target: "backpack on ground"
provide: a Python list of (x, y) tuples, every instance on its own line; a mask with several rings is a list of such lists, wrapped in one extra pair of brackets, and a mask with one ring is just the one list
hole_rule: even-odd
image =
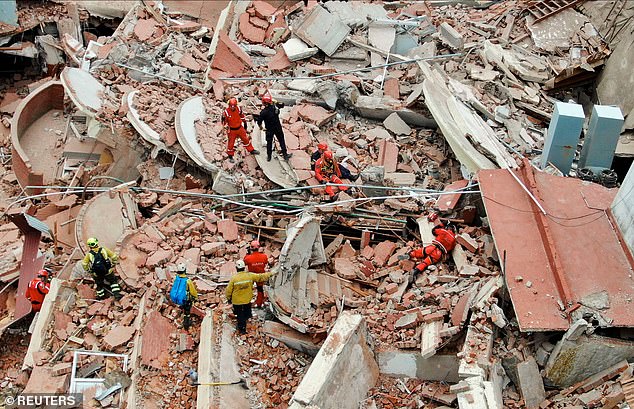
[(176, 276), (171, 289), (170, 294), (170, 298), (173, 303), (180, 306), (184, 305), (187, 300), (187, 282), (188, 278), (184, 277)]
[(111, 269), (112, 265), (109, 259), (107, 259), (102, 253), (101, 248), (98, 252), (89, 251), (93, 256), (93, 260), (91, 269), (95, 274), (100, 275), (104, 275), (108, 274), (109, 270)]

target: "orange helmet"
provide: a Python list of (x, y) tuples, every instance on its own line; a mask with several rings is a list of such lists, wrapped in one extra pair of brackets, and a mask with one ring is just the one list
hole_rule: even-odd
[(317, 147), (318, 147), (318, 150), (323, 152), (324, 151), (328, 150), (328, 145), (325, 143), (319, 143)]
[(253, 249), (259, 249), (261, 246), (259, 241), (258, 240), (254, 240), (250, 243), (250, 247)]
[(266, 104), (271, 104), (273, 101), (272, 96), (269, 94), (271, 93), (266, 92), (262, 97), (262, 102)]
[(332, 160), (334, 156), (332, 151), (328, 150), (326, 150), (323, 154), (326, 159), (328, 160)]
[(228, 102), (229, 107), (237, 107), (238, 103), (236, 98), (230, 98)]

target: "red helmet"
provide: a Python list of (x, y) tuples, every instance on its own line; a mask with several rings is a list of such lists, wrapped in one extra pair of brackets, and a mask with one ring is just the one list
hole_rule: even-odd
[(262, 102), (266, 104), (271, 104), (273, 101), (272, 96), (269, 94), (271, 93), (266, 92), (262, 97)]
[(334, 156), (332, 151), (328, 150), (326, 150), (323, 154), (326, 159), (328, 160), (332, 160)]
[(40, 277), (48, 278), (49, 276), (49, 272), (47, 270), (43, 269), (38, 272), (37, 276)]
[(328, 150), (328, 145), (325, 143), (319, 143), (317, 147), (318, 147), (318, 150), (323, 152), (324, 151)]
[(230, 98), (228, 102), (228, 105), (231, 107), (235, 107), (239, 104), (238, 103), (236, 98)]
[(253, 249), (259, 249), (261, 246), (259, 241), (258, 240), (254, 240), (250, 243), (250, 247)]

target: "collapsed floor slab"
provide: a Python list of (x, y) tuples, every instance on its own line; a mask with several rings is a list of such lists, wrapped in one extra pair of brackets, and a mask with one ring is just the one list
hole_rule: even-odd
[(323, 409), (335, 408), (342, 409), (356, 409), (365, 397), (369, 389), (374, 386), (378, 378), (379, 370), (372, 351), (368, 344), (368, 336), (364, 318), (360, 315), (345, 311), (340, 315), (319, 352), (293, 395), (289, 409), (299, 409), (314, 405)]

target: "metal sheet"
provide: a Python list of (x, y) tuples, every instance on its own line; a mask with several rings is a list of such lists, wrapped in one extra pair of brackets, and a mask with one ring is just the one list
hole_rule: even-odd
[[(516, 172), (521, 181), (532, 190), (547, 214), (543, 215), (522, 187), (507, 170), (482, 170), (477, 174), (496, 247), (501, 261), (506, 251), (505, 278), (521, 331), (567, 330), (569, 322), (558, 303), (573, 305), (603, 291), (609, 294), (610, 307), (600, 311), (603, 317), (611, 321), (614, 327), (634, 327), (634, 317), (631, 313), (631, 301), (634, 297), (634, 282), (632, 278), (632, 266), (618, 239), (620, 233), (614, 230), (604, 210), (609, 208), (616, 194), (616, 189), (608, 189), (596, 184), (574, 179), (554, 176), (530, 168), (526, 173)], [(530, 188), (530, 178), (534, 178), (534, 187)]]

